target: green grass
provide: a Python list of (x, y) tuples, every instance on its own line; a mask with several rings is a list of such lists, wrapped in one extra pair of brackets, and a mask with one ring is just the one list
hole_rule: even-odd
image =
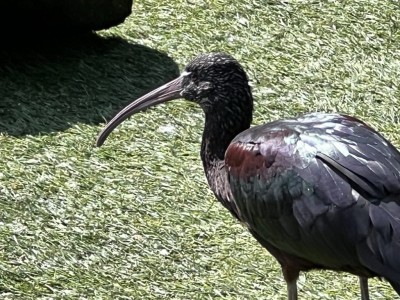
[[(118, 128), (100, 150), (94, 147), (96, 135), (108, 119), (133, 98), (176, 76), (186, 63), (199, 53), (220, 50), (231, 53), (243, 64), (251, 80), (256, 101), (255, 124), (310, 111), (339, 111), (358, 116), (378, 129), (396, 145), (400, 147), (399, 105), (400, 63), (399, 6), (396, 1), (221, 1), (165, 1), (135, 1), (133, 13), (124, 24), (81, 40), (61, 42), (51, 47), (22, 42), (22, 49), (0, 51), (0, 299), (285, 299), (286, 289), (278, 264), (215, 200), (207, 186), (198, 154), (204, 116), (199, 108), (183, 101), (168, 104), (135, 116)], [(314, 271), (300, 276), (300, 299), (356, 299), (359, 294), (357, 277), (346, 274)], [(399, 299), (386, 282), (370, 280), (372, 299)]]

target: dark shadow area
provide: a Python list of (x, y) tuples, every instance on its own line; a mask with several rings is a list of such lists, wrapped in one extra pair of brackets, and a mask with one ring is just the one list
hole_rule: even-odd
[(64, 130), (77, 123), (97, 124), (109, 119), (120, 109), (134, 98), (175, 77), (179, 74), (179, 69), (176, 63), (165, 54), (141, 45), (131, 43), (119, 38), (104, 38), (95, 34), (91, 34), (77, 38), (61, 41), (54, 41), (50, 44), (33, 44), (20, 41), (17, 47), (0, 48), (0, 132), (15, 136), (30, 134), (47, 133)]
[(77, 34), (94, 30), (106, 29), (121, 23), (131, 14), (133, 1), (128, 0), (44, 0), (0, 0), (0, 25), (2, 29), (2, 38), (5, 36), (12, 37), (16, 36), (24, 38), (34, 36), (37, 40), (44, 36), (49, 37), (53, 35)]

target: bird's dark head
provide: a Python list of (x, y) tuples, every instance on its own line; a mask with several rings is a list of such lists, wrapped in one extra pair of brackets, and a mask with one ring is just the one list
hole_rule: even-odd
[(124, 120), (133, 114), (155, 105), (175, 99), (182, 98), (199, 104), (207, 114), (219, 115), (220, 112), (226, 112), (231, 115), (244, 113), (251, 116), (253, 108), (253, 102), (247, 76), (243, 69), (236, 59), (229, 55), (224, 53), (212, 53), (199, 55), (187, 65), (179, 77), (171, 81), (134, 101), (119, 112), (106, 126), (99, 135), (97, 139), (97, 146), (101, 146), (110, 133)]
[(245, 99), (234, 94), (241, 90), (250, 92), (247, 76), (243, 69), (236, 59), (229, 55), (224, 53), (211, 53), (197, 56), (192, 62), (187, 65), (182, 75), (182, 89), (181, 94), (183, 98), (197, 103), (206, 111), (213, 107), (219, 106), (220, 104), (229, 106), (235, 104), (234, 101), (245, 101)]

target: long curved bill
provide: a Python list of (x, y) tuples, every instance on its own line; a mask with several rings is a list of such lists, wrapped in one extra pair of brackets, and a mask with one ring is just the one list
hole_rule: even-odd
[(150, 92), (139, 98), (131, 103), (120, 111), (105, 127), (99, 134), (96, 141), (96, 145), (99, 147), (103, 145), (104, 142), (110, 133), (121, 123), (127, 118), (132, 115), (149, 107), (162, 103), (175, 99), (181, 98), (182, 84), (183, 76), (181, 76)]

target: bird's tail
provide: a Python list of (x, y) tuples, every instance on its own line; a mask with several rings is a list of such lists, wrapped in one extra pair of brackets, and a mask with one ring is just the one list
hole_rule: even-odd
[(383, 264), (373, 253), (366, 244), (361, 244), (360, 242), (360, 247), (357, 248), (359, 256), (361, 263), (380, 277), (384, 278), (388, 281), (399, 296), (400, 296), (400, 266), (398, 265), (398, 261), (394, 256), (391, 261), (395, 268)]

